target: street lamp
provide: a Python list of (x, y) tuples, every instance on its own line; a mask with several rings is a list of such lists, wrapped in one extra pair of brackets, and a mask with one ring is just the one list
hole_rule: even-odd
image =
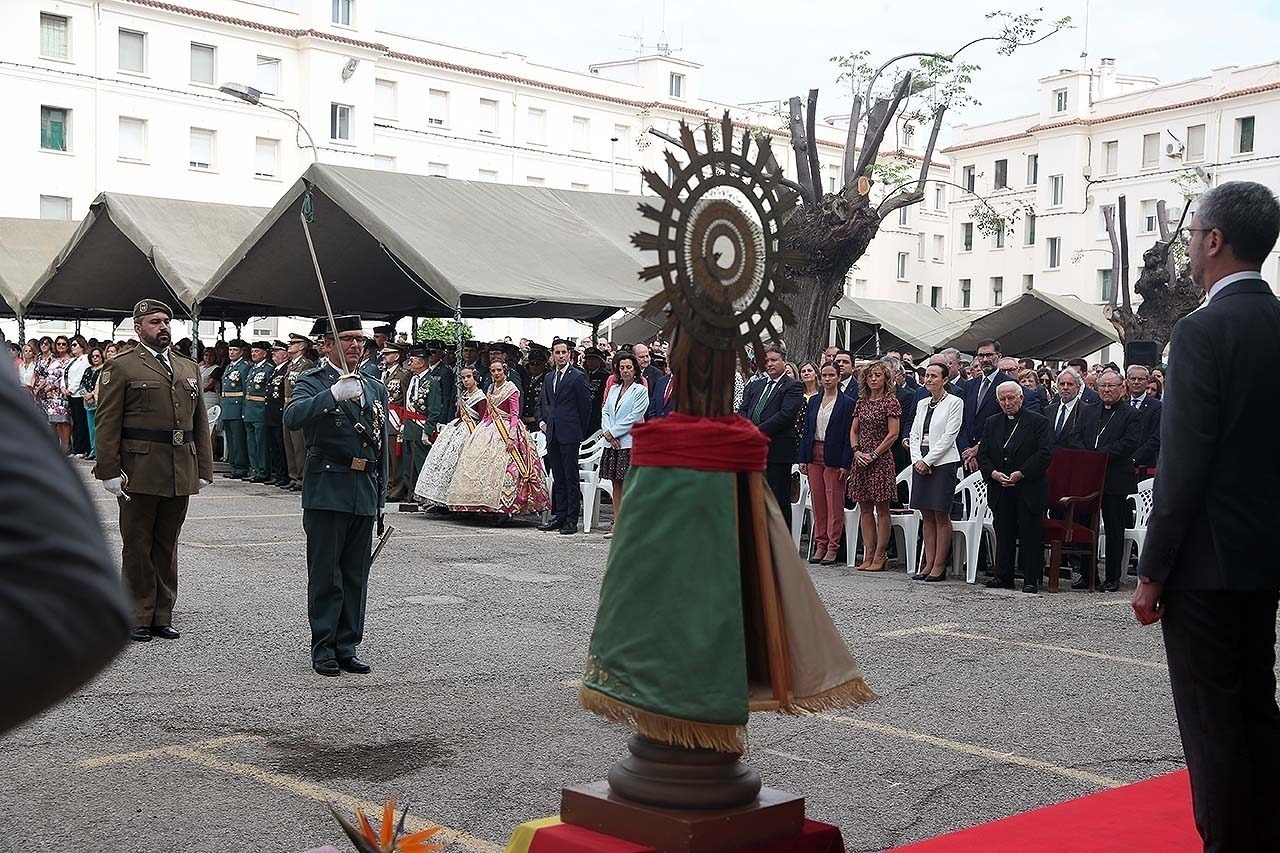
[(219, 87), (219, 92), (223, 93), (252, 106), (260, 106), (284, 115), (294, 123), (306, 138), (309, 143), (305, 146), (298, 146), (310, 148), (313, 158), (313, 162), (318, 162), (318, 151), (311, 135), (294, 112), (276, 107), (261, 100), (262, 92), (254, 87), (237, 83), (226, 83)]
[(610, 137), (611, 147), (611, 159), (610, 163), (611, 171), (611, 192), (616, 192), (615, 166), (616, 162), (616, 145), (620, 137), (614, 136)]

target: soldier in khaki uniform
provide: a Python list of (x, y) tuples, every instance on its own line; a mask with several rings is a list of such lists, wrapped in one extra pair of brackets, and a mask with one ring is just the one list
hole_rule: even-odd
[(180, 634), (170, 626), (177, 588), (177, 542), (191, 496), (212, 481), (212, 450), (198, 364), (169, 350), (171, 310), (158, 300), (143, 300), (134, 307), (134, 328), (140, 345), (112, 359), (101, 372), (95, 434), (97, 453), (94, 474), (118, 500), (123, 548), (122, 559), (124, 579), (133, 599), (135, 618), (131, 638), (142, 643), (156, 636), (175, 640)]
[(387, 501), (404, 502), (411, 493), (406, 488), (403, 476), (403, 453), (401, 427), (404, 411), (405, 394), (412, 372), (401, 363), (403, 346), (388, 342), (380, 352), (384, 366), (381, 380), (387, 390), (389, 411), (395, 414), (389, 420), (391, 446), (389, 450), (389, 480), (387, 484)]
[[(298, 377), (304, 372), (315, 366), (314, 362), (306, 357), (306, 352), (312, 345), (311, 339), (291, 332), (287, 346), (289, 360), (282, 368), (286, 374), (284, 389), (286, 407), (291, 400)], [(286, 428), (284, 434), (289, 484), (287, 488), (291, 491), (301, 491), (306, 457), (306, 450), (302, 431)]]

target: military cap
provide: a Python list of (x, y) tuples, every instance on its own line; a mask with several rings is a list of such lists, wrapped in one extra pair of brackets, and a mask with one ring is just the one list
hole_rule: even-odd
[(253, 349), (260, 349), (265, 351), (269, 351), (272, 349), (272, 345), (269, 341), (259, 340), (251, 343), (250, 346)]
[(313, 341), (309, 337), (295, 333), (290, 333), (288, 337), (290, 344), (295, 343), (302, 343), (310, 345)]
[(604, 353), (596, 347), (590, 346), (585, 349), (583, 353), (583, 357), (594, 357), (604, 359)]
[(522, 353), (521, 349), (515, 343), (504, 342), (500, 347), (502, 351), (513, 357), (520, 357)]
[(242, 349), (249, 348), (249, 343), (243, 339), (237, 338), (227, 342), (228, 347), (236, 347)]
[(437, 339), (429, 339), (421, 343), (428, 349), (434, 351), (443, 351), (446, 347), (444, 341)]
[(407, 357), (416, 357), (426, 359), (429, 357), (429, 351), (426, 346), (416, 345), (407, 349)]
[(375, 334), (383, 334), (390, 337), (394, 334), (394, 326), (387, 324), (373, 326), (372, 333)]
[(276, 340), (272, 342), (271, 349), (274, 350), (284, 351), (287, 350), (287, 345), (284, 341)]
[(405, 344), (389, 341), (383, 345), (383, 346), (379, 352), (383, 354), (393, 353), (400, 354), (408, 347)]
[(133, 311), (133, 318), (136, 320), (144, 316), (154, 313), (163, 313), (171, 319), (173, 316), (173, 312), (165, 303), (154, 299), (144, 299), (135, 304)]
[[(334, 317), (335, 328), (337, 333), (352, 331), (362, 331), (361, 318), (357, 315), (340, 315)], [(317, 319), (311, 331), (312, 337), (330, 336), (328, 317), (322, 317)]]
[(477, 341), (473, 340), (467, 340), (463, 342), (463, 348), (469, 348), (478, 349), (483, 346)]

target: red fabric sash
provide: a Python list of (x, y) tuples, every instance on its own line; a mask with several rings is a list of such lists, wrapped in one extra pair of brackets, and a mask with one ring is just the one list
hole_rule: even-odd
[(657, 467), (674, 467), (705, 471), (744, 472), (765, 470), (770, 440), (750, 421), (738, 415), (714, 418), (700, 418), (676, 412), (667, 417), (639, 424), (632, 429), (633, 445), (630, 458), (631, 465)]
[(402, 405), (396, 404), (392, 404), (388, 407), (399, 414), (402, 423), (408, 420), (419, 422), (427, 421), (427, 416), (420, 413), (410, 411)]

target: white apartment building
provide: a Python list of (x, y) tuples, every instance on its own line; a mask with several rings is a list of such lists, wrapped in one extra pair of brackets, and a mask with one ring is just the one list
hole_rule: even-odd
[[(729, 109), (737, 121), (775, 131), (777, 158), (794, 177), (791, 152), (775, 114), (729, 106), (702, 97), (699, 64), (663, 54), (602, 63), (580, 73), (537, 64), (517, 54), (488, 54), (379, 30), (377, 0), (192, 0), (186, 5), (148, 0), (6, 0), (7, 26), (0, 33), (0, 102), (13, 125), (0, 139), (6, 191), (0, 198), (0, 216), (80, 219), (97, 193), (107, 191), (269, 207), (311, 162), (313, 154), (288, 117), (226, 97), (217, 88), (230, 81), (261, 90), (264, 105), (295, 112), (315, 140), (315, 157), (325, 163), (585, 191), (642, 194), (641, 166), (666, 174), (663, 142), (647, 132), (651, 127), (675, 136), (680, 119), (696, 125)], [(946, 194), (934, 188), (924, 205), (887, 224), (849, 280), (850, 294), (941, 303), (946, 285)], [(837, 123), (822, 123), (818, 134), (821, 169), (828, 189), (839, 187), (845, 133)], [(554, 333), (583, 334), (577, 325), (517, 320), (477, 322), (485, 336), (544, 337)], [(254, 323), (253, 333), (280, 334), (276, 323)], [(920, 157), (916, 139), (898, 139), (904, 150)]]
[[(1175, 223), (1184, 205), (1184, 187), (1195, 193), (1229, 180), (1253, 180), (1280, 189), (1280, 63), (1215, 69), (1207, 76), (1165, 85), (1152, 78), (1119, 74), (1113, 59), (1104, 59), (1097, 70), (1064, 71), (1039, 80), (1040, 112), (993, 123), (955, 128), (951, 145), (942, 152), (951, 159), (958, 182), (1003, 211), (1016, 207), (1026, 211), (1003, 235), (983, 236), (975, 226), (976, 196), (953, 189), (949, 233), (952, 246), (948, 303), (951, 307), (984, 310), (1000, 305), (1033, 288), (1074, 296), (1101, 305), (1111, 297), (1112, 255), (1102, 212), (1126, 195), (1131, 281), (1136, 281), (1144, 252), (1159, 238), (1155, 203), (1164, 199)], [(1280, 258), (1271, 259), (1264, 271), (1274, 287), (1280, 280)]]

